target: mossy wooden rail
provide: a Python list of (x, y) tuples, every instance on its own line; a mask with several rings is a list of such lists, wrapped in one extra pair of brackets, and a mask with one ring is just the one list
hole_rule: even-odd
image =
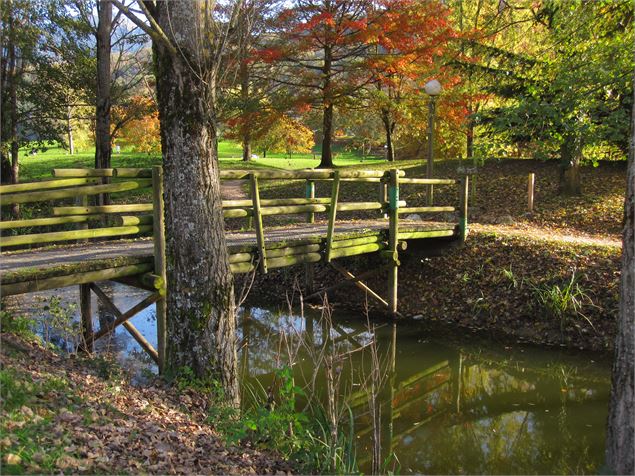
[[(309, 294), (316, 294), (312, 288), (313, 263), (328, 262), (345, 278), (341, 285), (352, 284), (365, 290), (393, 313), (397, 313), (397, 280), (400, 252), (407, 248), (407, 241), (439, 238), (461, 241), (467, 234), (467, 180), (407, 178), (404, 172), (396, 169), (385, 171), (340, 169), (336, 170), (221, 170), (221, 180), (243, 181), (249, 192), (249, 199), (223, 200), (223, 214), (227, 220), (247, 220), (243, 230), (226, 232), (231, 270), (235, 273), (261, 272), (304, 263)], [(0, 187), (0, 205), (35, 204), (40, 216), (16, 219), (3, 219), (0, 223), (2, 260), (0, 264), (1, 294), (5, 296), (75, 285), (80, 285), (80, 304), (85, 347), (90, 348), (95, 340), (110, 331), (106, 328), (93, 333), (90, 303), (91, 290), (109, 308), (116, 308), (95, 282), (112, 280), (151, 291), (150, 296), (127, 312), (117, 311), (116, 325), (122, 324), (162, 368), (165, 351), (165, 296), (166, 282), (162, 168), (71, 169), (54, 169), (52, 180)], [(380, 253), (388, 272), (389, 289), (386, 300), (333, 260), (369, 253)], [(457, 206), (413, 206), (400, 199), (400, 187), (426, 187), (432, 184), (456, 187), (458, 192)], [(158, 350), (154, 349), (127, 320), (154, 302), (157, 306)], [(304, 197), (261, 198), (262, 183), (272, 181), (299, 181), (304, 183)], [(377, 183), (380, 193), (363, 201), (346, 201), (341, 185), (348, 182)], [(140, 191), (148, 203), (123, 203), (108, 205), (90, 205), (88, 199), (104, 194), (128, 194)], [(454, 214), (451, 221), (409, 220), (407, 214)], [(297, 217), (297, 222), (280, 226), (268, 226), (263, 219), (281, 216)], [(317, 183), (331, 184), (327, 196), (317, 197)], [(352, 220), (343, 220), (342, 216), (349, 213), (364, 214)], [(28, 205), (22, 209), (31, 212)]]

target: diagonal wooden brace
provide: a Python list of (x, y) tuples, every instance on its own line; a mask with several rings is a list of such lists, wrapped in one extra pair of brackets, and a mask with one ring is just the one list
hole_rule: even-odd
[(123, 314), (102, 290), (94, 283), (90, 283), (90, 288), (97, 296), (102, 303), (115, 315), (116, 319), (114, 323), (94, 334), (90, 340), (90, 343), (109, 333), (119, 325), (123, 325), (126, 329), (139, 344), (150, 356), (158, 364), (158, 352), (128, 320), (150, 305), (157, 301), (162, 297), (157, 293), (152, 294)]

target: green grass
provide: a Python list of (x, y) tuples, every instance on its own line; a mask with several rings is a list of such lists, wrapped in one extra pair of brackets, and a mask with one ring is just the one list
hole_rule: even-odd
[[(35, 155), (27, 155), (31, 148), (27, 146), (21, 150), (19, 159), (21, 166), (20, 179), (24, 182), (49, 179), (53, 168), (71, 168), (94, 167), (94, 150), (82, 151), (72, 155), (57, 145), (53, 145), (43, 152), (39, 152)], [(269, 153), (267, 158), (252, 159), (249, 163), (242, 161), (242, 149), (237, 143), (222, 140), (219, 144), (219, 155), (221, 167), (225, 169), (240, 168), (240, 169), (253, 168), (291, 169), (314, 168), (319, 164), (319, 152), (312, 154), (295, 154), (289, 159), (286, 154), (278, 153)], [(112, 167), (150, 167), (161, 163), (161, 156), (157, 154), (150, 155), (123, 150), (119, 153), (112, 153)], [(334, 162), (337, 167), (375, 167), (387, 164), (383, 159), (371, 157), (363, 158), (355, 151), (345, 151), (335, 146), (334, 155)]]

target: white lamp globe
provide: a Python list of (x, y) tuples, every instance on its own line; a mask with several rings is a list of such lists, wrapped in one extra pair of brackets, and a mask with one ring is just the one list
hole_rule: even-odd
[(442, 89), (441, 83), (438, 80), (434, 79), (429, 81), (424, 85), (424, 89), (427, 94), (431, 96), (434, 96), (439, 95)]

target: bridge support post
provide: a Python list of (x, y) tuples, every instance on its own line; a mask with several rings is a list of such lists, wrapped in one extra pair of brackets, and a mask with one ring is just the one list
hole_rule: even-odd
[(80, 309), (82, 334), (83, 341), (80, 346), (80, 349), (86, 352), (93, 352), (93, 331), (92, 314), (91, 295), (90, 284), (80, 284), (79, 287)]
[[(305, 263), (305, 287), (307, 294), (311, 294), (315, 292), (314, 277), (314, 263)], [(305, 198), (310, 199), (315, 199), (315, 181), (311, 180), (306, 180)], [(314, 212), (308, 212), (306, 218), (307, 223), (312, 224), (315, 222), (315, 216)]]
[(388, 189), (389, 199), (389, 243), (388, 250), (393, 259), (389, 267), (388, 294), (389, 309), (392, 314), (396, 315), (398, 311), (398, 227), (399, 216), (398, 214), (399, 202), (399, 169), (390, 170)]
[(468, 208), (469, 186), (469, 177), (470, 176), (466, 175), (460, 179), (460, 186), (459, 193), (460, 197), (459, 216), (459, 229), (461, 240), (465, 241), (468, 231)]
[(163, 190), (163, 172), (161, 166), (154, 166), (152, 171), (153, 199), (153, 224), (154, 260), (154, 273), (163, 278), (163, 285), (166, 291), (163, 295), (156, 303), (157, 339), (157, 349), (159, 373), (162, 374), (165, 369), (165, 365), (167, 342), (167, 308), (166, 297), (167, 293), (165, 244), (164, 213)]

